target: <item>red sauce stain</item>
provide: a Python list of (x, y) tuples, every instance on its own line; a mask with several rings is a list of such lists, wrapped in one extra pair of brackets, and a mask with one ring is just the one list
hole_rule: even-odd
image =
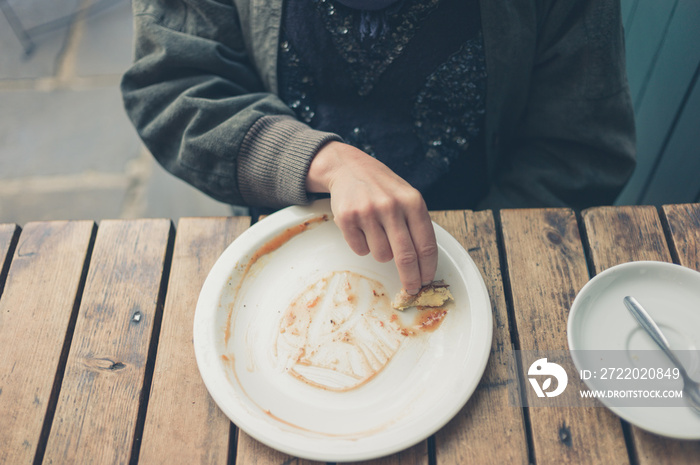
[(417, 335), (418, 333), (433, 332), (441, 325), (448, 312), (447, 308), (441, 307), (422, 307), (417, 308), (415, 316), (410, 324), (400, 321), (396, 313), (389, 319), (393, 322), (398, 322), (401, 335), (408, 337)]
[(300, 224), (292, 226), (273, 238), (257, 250), (248, 263), (244, 271), (244, 275), (249, 271), (250, 267), (263, 256), (276, 250), (294, 237), (308, 229), (312, 225), (328, 221), (328, 215), (322, 215), (322, 216), (308, 220)]
[(440, 308), (425, 310), (420, 311), (417, 316), (415, 323), (421, 330), (426, 331), (433, 331), (439, 327), (441, 323), (447, 314), (447, 310)]
[[(359, 274), (347, 270), (333, 272), (311, 284), (294, 299), (282, 316), (280, 324), (284, 329), (275, 343), (277, 362), (286, 367), (288, 373), (305, 383), (325, 390), (346, 391), (362, 386), (384, 368), (400, 345), (402, 339), (397, 324), (392, 324), (388, 319), (394, 314), (389, 301), (383, 294), (371, 291), (382, 284)], [(344, 374), (344, 379), (337, 384), (317, 374), (324, 371)], [(296, 371), (296, 365), (315, 367), (312, 371)]]
[[(394, 324), (400, 334), (406, 337), (416, 336), (421, 333), (433, 332), (441, 325), (445, 318), (451, 305), (449, 304), (445, 307), (427, 307), (417, 308), (411, 322), (402, 321), (396, 311), (388, 316), (388, 321)], [(344, 437), (347, 435), (315, 431), (306, 428), (281, 418), (274, 414), (268, 409), (263, 408), (248, 396), (239, 379), (237, 374), (233, 355), (223, 354), (221, 358), (223, 363), (230, 369), (227, 375), (231, 381), (240, 386), (244, 394), (266, 415), (277, 422), (293, 428), (330, 437)], [(364, 385), (376, 377), (381, 370), (377, 370), (358, 384), (348, 388), (335, 388), (322, 384), (317, 383), (299, 374), (292, 368), (286, 371), (291, 375), (310, 385), (321, 389), (335, 391), (344, 391)], [(280, 333), (285, 333), (289, 326), (293, 326), (298, 317), (294, 311), (289, 311), (283, 318)], [(296, 364), (301, 365), (313, 365), (306, 355), (311, 356), (314, 352), (307, 354), (305, 347), (297, 355)], [(295, 308), (300, 309), (305, 307), (311, 309), (317, 306), (321, 300), (321, 296), (317, 295), (309, 301), (300, 304)], [(350, 344), (355, 344), (353, 335), (346, 331), (342, 331), (339, 341)], [(376, 298), (383, 297), (387, 294), (372, 290), (372, 295)], [(341, 299), (351, 302), (357, 299), (354, 294)], [(337, 326), (338, 322), (333, 319), (328, 320), (332, 326)], [(379, 327), (385, 328), (385, 322), (378, 320)], [(348, 283), (345, 287), (347, 291), (352, 287)], [(261, 255), (255, 254), (254, 259), (259, 259)], [(362, 432), (361, 436), (371, 432)], [(327, 281), (326, 277), (321, 281)], [(296, 332), (293, 327), (292, 333)], [(338, 360), (333, 363), (337, 364)]]
[[(347, 435), (341, 434), (334, 434), (332, 433), (315, 431), (298, 425), (283, 419), (274, 414), (268, 409), (261, 409), (267, 416), (276, 421), (293, 428), (315, 434), (322, 436), (334, 438), (342, 438), (347, 437)], [(377, 431), (379, 431), (383, 428), (376, 428), (362, 433), (360, 436), (370, 435)]]
[(231, 335), (231, 323), (233, 312), (233, 308), (235, 304), (237, 295), (244, 280), (253, 265), (262, 257), (278, 249), (287, 242), (299, 234), (318, 224), (329, 221), (329, 216), (325, 214), (318, 217), (310, 219), (299, 224), (289, 227), (266, 243), (255, 252), (247, 263), (234, 291), (234, 298), (228, 311), (228, 315), (226, 325), (224, 329), (224, 343), (227, 345)]
[[(316, 433), (316, 432), (300, 426), (283, 419), (275, 415), (268, 409), (264, 409), (263, 412), (268, 416), (276, 421), (291, 427), (305, 431)], [(328, 436), (332, 436), (334, 435), (326, 434)]]
[(235, 381), (230, 378), (232, 373), (236, 381), (240, 386), (240, 383), (237, 377), (235, 369), (235, 359), (233, 355), (222, 354), (221, 357), (223, 363), (229, 370), (225, 370), (226, 374), (231, 382)]

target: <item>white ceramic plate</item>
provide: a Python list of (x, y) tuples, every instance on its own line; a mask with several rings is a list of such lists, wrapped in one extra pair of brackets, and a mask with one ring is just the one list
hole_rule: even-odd
[[(638, 354), (643, 354), (653, 351), (657, 352), (663, 363), (670, 365), (653, 341), (630, 314), (623, 303), (623, 298), (628, 295), (636, 298), (656, 322), (669, 341), (672, 349), (679, 352), (690, 375), (697, 380), (700, 376), (700, 361), (697, 356), (700, 345), (700, 273), (682, 266), (661, 262), (642, 261), (621, 264), (607, 269), (590, 280), (581, 290), (573, 302), (568, 321), (568, 341), (574, 362), (579, 370), (586, 369), (583, 359), (585, 351), (607, 351), (626, 354), (630, 368), (635, 366)], [(700, 417), (685, 406), (674, 407), (618, 406), (615, 400), (600, 399), (605, 405), (622, 418), (637, 426), (653, 433), (680, 439), (700, 439)], [(584, 380), (591, 390), (603, 389), (606, 382), (592, 378)]]
[[(489, 297), (481, 275), (466, 251), (445, 231), (435, 224), (439, 253), (438, 278), (447, 281), (455, 300), (438, 328), (406, 337), (386, 330), (390, 325), (414, 323), (418, 310), (412, 309), (400, 314), (400, 321), (391, 321), (394, 309), (378, 307), (369, 287), (392, 296), (401, 288), (393, 261), (385, 264), (352, 253), (332, 219), (328, 201), (319, 201), (308, 207), (291, 207), (278, 212), (255, 224), (227, 248), (213, 267), (200, 293), (194, 321), (194, 345), (198, 366), (208, 390), (223, 412), (241, 429), (264, 444), (294, 456), (318, 461), (350, 461), (370, 459), (403, 450), (433, 434), (458, 413), (475, 389), (483, 373), (491, 349), (492, 319)], [(291, 302), (300, 302), (299, 309), (312, 308), (314, 283), (322, 283), (330, 273), (328, 295), (340, 295), (345, 302), (360, 298), (354, 306), (330, 304), (323, 298), (305, 336), (342, 323), (350, 341), (332, 341), (313, 352), (304, 345), (313, 364), (294, 363), (295, 330), (293, 317), (285, 316)], [(300, 233), (300, 224), (327, 215), (329, 221), (316, 222)], [(343, 291), (348, 275), (354, 291)], [(340, 369), (324, 369), (334, 364)]]

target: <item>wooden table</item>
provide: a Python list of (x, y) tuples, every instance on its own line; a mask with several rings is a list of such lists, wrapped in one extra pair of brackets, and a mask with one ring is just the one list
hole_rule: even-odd
[[(199, 290), (212, 265), (226, 246), (250, 225), (249, 217), (227, 218), (185, 218), (174, 224), (162, 219), (87, 221), (45, 222), (0, 226), (0, 464), (52, 463), (57, 464), (115, 463), (174, 464), (217, 463), (258, 464), (308, 463), (264, 447), (231, 424), (209, 397), (197, 369), (192, 346), (192, 319)], [(604, 408), (588, 407), (521, 409), (508, 402), (508, 389), (524, 389), (523, 378), (506, 362), (513, 350), (566, 350), (566, 320), (573, 298), (590, 277), (618, 263), (640, 260), (667, 261), (700, 270), (700, 204), (662, 207), (601, 207), (577, 213), (567, 209), (436, 212), (433, 219), (453, 234), (469, 252), (485, 278), (493, 305), (494, 335), (490, 360), (478, 389), (458, 416), (431, 438), (403, 452), (374, 462), (384, 464), (564, 464), (700, 464), (700, 442), (665, 439), (632, 427)]]

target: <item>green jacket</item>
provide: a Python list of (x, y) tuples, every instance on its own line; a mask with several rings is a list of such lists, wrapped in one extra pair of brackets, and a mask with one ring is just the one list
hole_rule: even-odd
[[(276, 207), (309, 202), (304, 186), (308, 165), (321, 144), (339, 137), (314, 130), (295, 120), (292, 112), (277, 96), (277, 56), (282, 0), (133, 0), (135, 31), (135, 61), (121, 81), (125, 108), (148, 149), (166, 169), (218, 200), (232, 204)], [(635, 138), (633, 111), (625, 72), (624, 41), (618, 0), (481, 0), (482, 25), (488, 74), (485, 129), (486, 147), (491, 189), (481, 208), (568, 206), (575, 208), (612, 203), (634, 168)]]

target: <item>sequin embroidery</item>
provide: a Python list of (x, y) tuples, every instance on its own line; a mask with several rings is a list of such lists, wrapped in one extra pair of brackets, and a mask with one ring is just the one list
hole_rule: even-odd
[[(305, 46), (297, 51), (289, 34), (282, 28), (279, 48), (278, 65), (280, 96), (299, 118), (314, 128), (336, 132), (348, 143), (379, 159), (420, 190), (430, 188), (460, 157), (481, 156), (468, 151), (481, 136), (485, 113), (486, 69), (482, 37), (477, 20), (468, 35), (459, 35), (430, 66), (423, 66), (413, 76), (412, 84), (406, 84), (401, 73), (416, 71), (405, 69), (414, 55), (403, 57), (403, 65), (390, 67), (407, 47), (429, 13), (441, 5), (441, 0), (403, 0), (386, 18), (387, 24), (377, 26), (379, 30), (362, 31), (360, 12), (336, 4), (331, 0), (312, 0), (308, 4), (298, 3), (294, 10), (297, 17), (306, 17), (315, 11), (321, 13), (311, 27), (325, 27), (330, 42), (323, 42), (325, 54), (316, 59), (311, 53), (324, 35), (302, 35)], [(332, 83), (327, 83), (318, 67), (330, 72)], [(379, 78), (390, 71), (392, 78), (379, 84)], [(442, 25), (433, 21), (432, 31)], [(437, 39), (434, 46), (442, 46), (442, 39)], [(311, 69), (306, 60), (317, 66)], [(454, 10), (448, 9), (443, 13), (448, 15)], [(478, 3), (474, 12), (478, 14)]]
[(424, 86), (417, 96), (412, 114), (417, 134), (423, 144), (426, 156), (437, 164), (443, 164), (447, 167), (455, 159), (468, 149), (469, 141), (479, 135), (485, 112), (486, 70), (481, 33), (466, 43), (440, 67), (426, 79)]
[[(352, 79), (358, 87), (358, 95), (368, 95), (372, 90), (377, 79), (402, 52), (415, 33), (416, 29), (421, 23), (439, 4), (441, 0), (432, 0), (406, 3), (401, 1), (381, 12), (362, 12), (338, 5), (330, 0), (313, 0), (317, 5), (338, 52), (348, 64), (353, 65), (350, 69)], [(363, 19), (362, 15), (371, 16)]]

